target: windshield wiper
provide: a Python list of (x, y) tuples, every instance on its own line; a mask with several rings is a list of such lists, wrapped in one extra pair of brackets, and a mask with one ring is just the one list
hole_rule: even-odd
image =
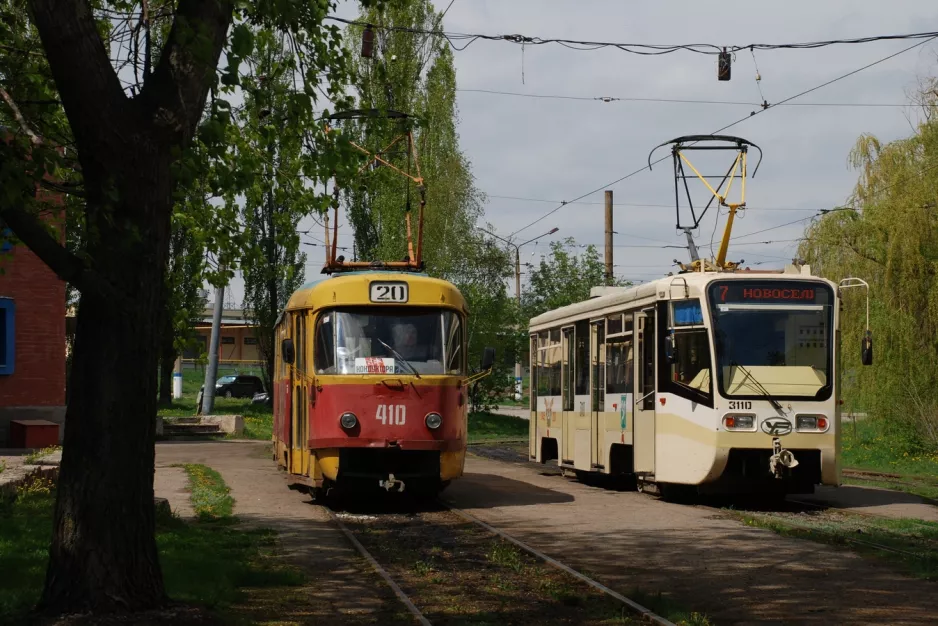
[(392, 353), (395, 357), (397, 359), (403, 363), (412, 371), (415, 376), (419, 379), (421, 378), (420, 374), (412, 364), (401, 356), (400, 353), (393, 348), (382, 340), (379, 337), (377, 340)]
[(752, 374), (749, 370), (734, 360), (730, 362), (731, 367), (737, 367), (742, 370), (747, 377), (752, 380), (760, 391), (764, 394), (766, 398), (777, 411), (782, 411), (782, 406)]

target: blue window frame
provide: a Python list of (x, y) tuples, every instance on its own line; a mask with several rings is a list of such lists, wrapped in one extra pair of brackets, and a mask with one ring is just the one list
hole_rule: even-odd
[(14, 300), (10, 298), (0, 297), (0, 375), (12, 375), (14, 371), (15, 349), (15, 304)]

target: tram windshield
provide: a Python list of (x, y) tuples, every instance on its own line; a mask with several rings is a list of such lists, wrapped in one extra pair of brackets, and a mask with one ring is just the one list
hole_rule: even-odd
[(461, 375), (465, 373), (462, 317), (451, 310), (394, 307), (390, 308), (352, 308), (331, 310), (320, 316), (317, 326), (314, 351), (316, 372), (320, 374), (356, 374), (435, 375)]
[(808, 398), (822, 400), (830, 398), (833, 349), (833, 292), (828, 286), (815, 282), (777, 281), (719, 281), (711, 284), (708, 291), (712, 315), (716, 361), (716, 373), (722, 394), (727, 397), (746, 398)]

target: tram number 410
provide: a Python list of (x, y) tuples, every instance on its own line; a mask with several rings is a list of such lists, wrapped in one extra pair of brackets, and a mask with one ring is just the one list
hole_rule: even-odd
[(401, 426), (405, 425), (406, 419), (406, 405), (386, 405), (382, 404), (377, 406), (376, 415), (376, 420), (380, 422), (384, 425), (394, 425)]

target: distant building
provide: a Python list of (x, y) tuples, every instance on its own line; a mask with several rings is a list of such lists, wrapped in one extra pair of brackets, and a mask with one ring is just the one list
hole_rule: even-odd
[[(248, 319), (250, 313), (240, 309), (223, 309), (219, 346), (219, 362), (236, 366), (240, 363), (247, 365), (258, 362), (262, 359), (257, 346), (256, 327)], [(198, 349), (185, 351), (183, 355), (184, 360), (196, 359), (201, 355), (207, 355), (210, 341), (213, 312), (211, 304), (205, 308), (194, 329), (197, 335)]]
[[(65, 325), (66, 285), (35, 254), (22, 244), (13, 245), (11, 232), (0, 225), (0, 266), (4, 270), (0, 277), (0, 447), (8, 444), (10, 422), (14, 420), (45, 420), (64, 426), (66, 403), (66, 348)], [(60, 242), (64, 242), (64, 222), (59, 211), (47, 218), (57, 230)], [(48, 194), (49, 203), (58, 203), (56, 195)], [(65, 428), (59, 427), (60, 441)]]

